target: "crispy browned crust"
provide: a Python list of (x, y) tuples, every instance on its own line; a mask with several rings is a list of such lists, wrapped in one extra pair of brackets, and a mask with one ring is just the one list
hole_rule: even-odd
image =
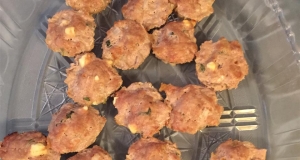
[[(244, 78), (248, 73), (248, 65), (244, 57), (244, 54), (241, 46), (239, 42), (235, 41), (230, 42), (225, 39), (226, 38), (222, 38), (214, 44), (212, 41), (207, 41), (203, 43), (200, 47), (200, 51), (196, 53), (196, 68), (198, 79), (205, 85), (210, 88), (212, 88), (216, 91), (221, 91), (227, 89), (232, 89), (237, 87), (240, 81), (244, 79)], [(214, 69), (209, 68), (209, 65), (213, 63)]]
[(102, 44), (103, 52), (102, 58), (106, 60), (112, 61), (114, 66), (118, 68), (123, 70), (134, 69), (138, 68), (144, 61), (148, 56), (150, 54), (151, 44), (150, 38), (147, 32), (144, 27), (140, 24), (134, 21), (130, 20), (121, 20), (116, 22), (115, 22), (114, 26), (109, 30), (107, 31), (107, 35), (104, 39)]
[[(107, 62), (98, 58), (91, 52), (79, 55), (75, 58), (75, 63), (71, 64), (71, 67), (66, 70), (67, 74), (67, 79), (66, 77), (65, 82), (68, 86), (67, 94), (71, 98), (76, 102), (86, 105), (96, 105), (101, 103), (105, 103), (109, 95), (110, 95), (115, 91), (119, 89), (122, 84), (122, 80), (121, 77), (113, 67)], [(85, 60), (85, 66), (82, 67), (79, 62), (79, 60), (82, 56)]]
[(105, 118), (100, 116), (98, 111), (92, 107), (83, 106), (76, 104), (66, 103), (68, 104), (63, 105), (59, 111), (52, 116), (52, 119), (48, 127), (49, 135), (48, 133), (47, 141), (50, 148), (55, 151), (61, 153), (77, 152), (81, 151), (86, 148), (94, 142), (104, 126), (106, 122)]
[[(45, 41), (49, 48), (55, 52), (60, 52), (64, 56), (72, 57), (85, 51), (91, 51), (94, 47), (94, 32), (96, 25), (92, 16), (84, 13), (80, 11), (66, 10), (62, 10), (64, 11), (57, 12), (53, 17), (48, 20), (48, 27)], [(68, 32), (65, 31), (69, 31), (69, 35)]]
[(160, 59), (166, 63), (179, 64), (190, 62), (194, 59), (195, 53), (196, 53), (198, 49), (196, 44), (196, 40), (194, 36), (194, 28), (195, 22), (193, 21), (183, 20), (185, 21), (177, 22), (172, 22), (168, 23), (162, 28), (158, 30), (155, 30), (152, 35), (153, 39), (152, 47), (153, 51), (156, 57)]
[(127, 88), (124, 87), (115, 94), (115, 101), (114, 106), (118, 109), (118, 113), (115, 118), (117, 123), (124, 126), (128, 127), (132, 133), (141, 133), (143, 137), (150, 137), (159, 131), (165, 125), (167, 120), (169, 119), (169, 115), (171, 111), (171, 107), (168, 106), (162, 102), (162, 98), (158, 91), (153, 87), (151, 83), (145, 83), (137, 82), (132, 84)]
[(247, 141), (243, 142), (236, 140), (232, 140), (230, 139), (226, 141), (222, 143), (221, 143), (214, 153), (211, 154), (211, 159), (209, 160), (265, 160), (266, 158), (266, 154), (267, 150), (265, 149), (257, 149), (252, 143), (248, 142)]
[(58, 160), (60, 159), (60, 155), (50, 150), (46, 153), (48, 154), (37, 157), (31, 157), (30, 152), (31, 146), (35, 144), (42, 144), (46, 146), (47, 146), (46, 142), (46, 138), (42, 133), (35, 131), (31, 131), (29, 132), (19, 133), (15, 132), (10, 134), (6, 136), (1, 144), (0, 149), (0, 158), (3, 160), (22, 160), (24, 159), (37, 160), (43, 157), (44, 160)]
[(181, 17), (188, 18), (193, 20), (200, 21), (204, 18), (208, 16), (214, 12), (213, 8), (212, 6), (215, 0), (168, 0), (172, 3), (176, 5), (176, 11)]
[(29, 158), (29, 160), (59, 160), (61, 159), (61, 155), (58, 153), (50, 149), (48, 149), (48, 154), (36, 157)]
[(67, 160), (112, 160), (112, 159), (108, 152), (103, 149), (100, 147), (95, 145), (95, 146), (91, 147), (93, 148), (86, 149), (78, 153), (74, 156), (71, 157)]
[(71, 7), (75, 9), (76, 10), (81, 10), (85, 12), (92, 13), (90, 14), (95, 14), (100, 12), (106, 8), (111, 1), (112, 0), (66, 0), (66, 4)]
[(203, 129), (207, 126), (215, 126), (219, 125), (220, 118), (223, 111), (223, 107), (217, 104), (217, 99), (216, 95), (214, 91), (210, 89), (195, 85), (188, 85), (184, 87), (177, 87), (170, 84), (165, 84), (161, 83), (160, 91), (164, 91), (167, 96), (164, 102), (172, 107), (172, 111), (167, 126), (173, 130), (187, 133), (194, 134), (199, 130)]
[(141, 24), (148, 30), (153, 29), (153, 28), (162, 26), (166, 21), (168, 17), (172, 12), (175, 6), (174, 4), (170, 4), (168, 0), (128, 0), (128, 2), (122, 7), (122, 11), (123, 15), (126, 19), (134, 20)]
[(166, 141), (164, 142), (159, 140), (155, 138), (150, 138), (144, 139), (146, 138), (141, 138), (141, 139), (132, 144), (129, 149), (128, 154), (126, 157), (126, 160), (181, 160), (181, 153), (177, 148), (176, 144), (171, 143), (170, 141)]

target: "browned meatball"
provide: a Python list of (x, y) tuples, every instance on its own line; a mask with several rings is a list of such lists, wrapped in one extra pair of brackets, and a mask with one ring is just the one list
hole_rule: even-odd
[(221, 144), (220, 145), (216, 150), (214, 154), (213, 152), (211, 155), (211, 159), (209, 160), (265, 160), (266, 158), (266, 154), (267, 150), (265, 149), (257, 149), (252, 143), (245, 141), (246, 142), (241, 142), (237, 140), (233, 140), (229, 139)]
[(56, 153), (53, 151), (47, 148), (46, 138), (42, 133), (34, 131), (30, 131), (32, 132), (18, 133), (14, 132), (14, 133), (7, 135), (4, 139), (2, 143), (0, 143), (0, 159), (5, 160), (37, 160), (59, 160), (60, 158), (60, 154)]
[(68, 160), (112, 160), (111, 156), (103, 149), (100, 147), (95, 145), (95, 146), (91, 147), (93, 148), (86, 149), (78, 153), (74, 156), (69, 158)]
[(199, 80), (205, 85), (210, 88), (212, 88), (216, 91), (221, 91), (227, 89), (232, 89), (237, 87), (240, 81), (244, 79), (244, 78), (248, 73), (248, 66), (246, 61), (244, 55), (242, 48), (239, 42), (235, 41), (229, 42), (225, 38), (221, 38), (218, 42), (214, 43), (211, 41), (207, 41), (203, 43), (200, 47), (200, 51), (196, 53), (196, 69)]
[(161, 84), (160, 91), (165, 91), (167, 96), (164, 102), (172, 107), (172, 111), (170, 115), (170, 119), (167, 126), (173, 130), (187, 133), (194, 134), (199, 130), (203, 129), (207, 126), (215, 126), (219, 125), (220, 118), (223, 111), (223, 107), (217, 104), (217, 99), (216, 95), (214, 91), (210, 89), (195, 85), (188, 85), (184, 87), (178, 87), (168, 84)]
[(146, 138), (141, 138), (141, 139), (131, 145), (129, 149), (128, 154), (126, 157), (126, 160), (181, 160), (181, 154), (179, 150), (177, 148), (176, 144), (171, 143), (170, 141), (166, 141), (164, 142), (159, 140), (155, 138), (150, 138), (144, 139)]
[(47, 154), (31, 158), (28, 159), (31, 160), (59, 160), (61, 159), (61, 155), (56, 152), (52, 151), (54, 150), (48, 149), (46, 150), (48, 150)]
[(193, 20), (200, 21), (204, 18), (208, 16), (214, 12), (212, 11), (214, 11), (212, 6), (215, 0), (168, 0), (172, 3), (176, 5), (176, 11), (181, 17), (188, 18)]
[(92, 107), (83, 106), (76, 104), (66, 103), (68, 104), (63, 105), (59, 111), (52, 116), (52, 119), (48, 127), (49, 134), (47, 138), (47, 141), (50, 148), (55, 151), (61, 153), (77, 152), (81, 151), (86, 148), (94, 142), (104, 126), (106, 122), (105, 118), (100, 116), (98, 111)]
[(122, 9), (123, 16), (127, 19), (134, 20), (141, 24), (148, 30), (153, 29), (153, 28), (162, 26), (166, 21), (168, 17), (172, 12), (175, 6), (174, 4), (170, 4), (168, 0), (128, 0), (127, 4), (124, 5)]
[(134, 69), (138, 68), (144, 61), (150, 53), (151, 45), (150, 37), (144, 27), (140, 24), (134, 21), (130, 20), (120, 20), (122, 21), (117, 21), (111, 29), (107, 31), (107, 35), (104, 39), (102, 44), (103, 52), (102, 59), (112, 61), (113, 65), (118, 68), (123, 70)]
[(198, 49), (196, 44), (196, 40), (194, 36), (194, 28), (195, 22), (193, 21), (184, 20), (180, 22), (171, 22), (167, 24), (162, 28), (153, 32), (153, 41), (152, 46), (153, 52), (156, 56), (156, 57), (160, 59), (166, 63), (179, 64), (190, 62), (194, 59), (195, 53), (196, 53)]
[(77, 10), (81, 10), (89, 13), (94, 14), (98, 13), (105, 9), (111, 1), (112, 0), (66, 0), (66, 4), (71, 7)]
[(98, 58), (91, 52), (79, 55), (75, 58), (75, 63), (70, 65), (72, 66), (67, 70), (67, 77), (64, 82), (68, 85), (67, 95), (71, 98), (76, 102), (86, 105), (96, 105), (101, 103), (105, 103), (109, 95), (110, 95), (115, 91), (121, 87), (122, 81), (121, 77), (113, 67), (106, 61), (102, 60)]
[(124, 126), (128, 127), (132, 133), (141, 133), (143, 137), (150, 137), (159, 131), (165, 125), (167, 120), (169, 119), (169, 115), (171, 111), (171, 107), (168, 106), (162, 102), (162, 98), (158, 91), (153, 87), (151, 83), (145, 83), (137, 82), (132, 84), (127, 88), (124, 87), (115, 94), (114, 103), (115, 107), (118, 109), (118, 113), (115, 118), (117, 123)]
[(79, 11), (68, 10), (64, 10), (57, 13), (51, 18), (48, 21), (48, 28), (45, 41), (49, 48), (55, 52), (60, 52), (64, 56), (72, 57), (85, 51), (91, 51), (94, 47), (94, 32), (96, 25), (92, 16)]

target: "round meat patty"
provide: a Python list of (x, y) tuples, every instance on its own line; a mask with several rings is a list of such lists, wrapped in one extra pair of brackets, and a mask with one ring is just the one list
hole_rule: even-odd
[(42, 133), (35, 131), (29, 131), (31, 132), (19, 133), (15, 132), (10, 134), (5, 137), (2, 143), (0, 143), (0, 159), (5, 160), (23, 160), (27, 159), (32, 160), (60, 160), (60, 154), (56, 153), (53, 151), (47, 148), (46, 138)]
[(92, 16), (87, 14), (80, 11), (64, 10), (57, 13), (51, 18), (48, 21), (48, 27), (45, 41), (49, 48), (55, 52), (60, 52), (60, 54), (64, 56), (73, 57), (77, 54), (83, 52), (92, 50), (94, 47), (94, 32), (96, 25)]
[(171, 143), (170, 141), (166, 141), (164, 142), (159, 140), (155, 138), (150, 138), (144, 139), (146, 138), (141, 138), (141, 139), (132, 144), (129, 149), (128, 154), (126, 157), (126, 160), (181, 160), (181, 153), (177, 148), (176, 144)]
[(181, 64), (185, 63), (190, 62), (194, 59), (195, 54), (198, 50), (198, 48), (196, 44), (196, 39), (194, 36), (194, 28), (195, 22), (193, 21), (184, 20), (180, 22), (171, 22), (167, 23), (164, 27), (158, 30), (155, 30), (152, 35), (153, 37), (153, 41), (152, 46), (153, 52), (156, 56), (156, 57), (160, 59), (166, 63), (177, 64)]
[(135, 20), (136, 21), (141, 24), (148, 30), (153, 29), (153, 28), (162, 26), (166, 21), (168, 17), (172, 12), (175, 6), (174, 4), (170, 4), (168, 0), (129, 0), (122, 8), (122, 12), (125, 19)]
[(103, 52), (102, 59), (112, 61), (113, 65), (118, 68), (123, 70), (134, 69), (138, 68), (144, 61), (148, 56), (150, 54), (151, 44), (150, 38), (147, 32), (144, 27), (140, 24), (134, 21), (130, 20), (122, 20), (115, 22), (114, 26), (107, 31), (107, 35), (104, 39), (102, 44)]
[(94, 142), (106, 123), (106, 119), (100, 116), (98, 110), (94, 109), (93, 107), (83, 106), (76, 104), (67, 103), (62, 106), (58, 112), (54, 114), (48, 128), (49, 133), (47, 139), (48, 144), (51, 149), (59, 153), (79, 152), (86, 148)]
[(160, 91), (164, 91), (167, 96), (164, 102), (172, 107), (172, 111), (167, 126), (173, 130), (187, 133), (194, 134), (199, 130), (203, 129), (207, 126), (219, 126), (219, 121), (223, 111), (223, 107), (217, 104), (217, 99), (216, 95), (214, 91), (210, 89), (195, 85), (188, 85), (184, 87), (178, 87), (168, 84), (161, 84)]
[(237, 87), (240, 81), (244, 79), (244, 78), (248, 73), (248, 65), (244, 57), (243, 49), (238, 41), (234, 41), (230, 42), (225, 39), (226, 38), (221, 38), (218, 42), (214, 43), (211, 41), (207, 41), (203, 43), (200, 47), (200, 51), (196, 53), (196, 68), (198, 79), (205, 85), (210, 88), (212, 88), (216, 91), (221, 91), (227, 89), (232, 89)]
[(237, 140), (232, 140), (230, 139), (220, 144), (216, 150), (215, 153), (212, 153), (211, 156), (210, 160), (265, 160), (266, 158), (266, 154), (267, 150), (265, 149), (257, 149), (252, 143), (245, 141), (246, 142), (241, 142)]
[(213, 8), (212, 6), (215, 0), (168, 0), (172, 3), (176, 5), (176, 9), (175, 10), (178, 14), (181, 17), (188, 18), (193, 20), (200, 21), (204, 18), (208, 16), (214, 12)]
[(95, 14), (100, 12), (106, 8), (111, 1), (112, 0), (66, 0), (66, 4), (71, 7), (75, 9), (76, 10), (81, 10), (85, 12), (92, 13), (90, 14)]
[(115, 107), (118, 109), (118, 113), (115, 118), (117, 123), (124, 126), (128, 127), (132, 133), (141, 133), (143, 137), (151, 137), (161, 129), (166, 123), (169, 118), (169, 115), (171, 111), (171, 107), (168, 106), (162, 102), (162, 98), (158, 91), (153, 87), (151, 83), (145, 83), (137, 82), (132, 84), (127, 88), (124, 87), (115, 94), (114, 103)]
[(96, 105), (101, 103), (105, 103), (108, 97), (115, 91), (119, 89), (122, 84), (122, 80), (121, 77), (113, 67), (106, 61), (102, 60), (98, 58), (91, 52), (78, 55), (75, 59), (75, 63), (71, 64), (70, 68), (66, 70), (67, 76), (65, 82), (68, 86), (67, 94), (71, 98), (76, 102), (86, 105)]
[(112, 160), (111, 156), (106, 151), (100, 147), (95, 145), (95, 146), (91, 147), (93, 148), (86, 149), (78, 153), (74, 156), (71, 157), (67, 160)]

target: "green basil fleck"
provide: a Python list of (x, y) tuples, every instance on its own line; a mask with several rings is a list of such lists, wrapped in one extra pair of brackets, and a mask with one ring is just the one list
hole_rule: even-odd
[(30, 143), (34, 143), (35, 142), (34, 139), (31, 139), (27, 141)]
[(83, 100), (88, 101), (90, 101), (90, 98), (88, 97), (83, 97)]
[(202, 64), (200, 64), (200, 68), (201, 72), (204, 72), (205, 70), (205, 66)]

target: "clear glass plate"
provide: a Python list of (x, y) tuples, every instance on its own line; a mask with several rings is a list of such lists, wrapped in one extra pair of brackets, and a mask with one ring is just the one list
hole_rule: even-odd
[[(182, 160), (196, 160), (209, 159), (211, 153), (222, 142), (229, 138), (252, 142), (259, 148), (268, 148), (268, 159), (290, 159), (295, 160), (300, 158), (299, 150), (300, 146), (300, 114), (299, 103), (300, 89), (299, 68), (296, 55), (290, 42), (288, 35), (279, 18), (280, 6), (276, 6), (277, 2), (272, 0), (264, 2), (260, 0), (216, 0), (214, 7), (215, 13), (198, 23), (195, 30), (195, 36), (199, 45), (206, 40), (216, 41), (221, 37), (225, 37), (230, 40), (239, 40), (243, 46), (247, 60), (250, 66), (249, 75), (239, 85), (237, 89), (217, 93), (219, 102), (225, 109), (221, 119), (220, 127), (210, 127), (200, 131), (194, 135), (177, 132), (164, 128), (154, 137), (171, 141), (177, 144), (182, 153)], [(0, 127), (4, 129), (0, 131), (0, 139), (10, 132), (19, 131), (39, 130), (47, 135), (47, 127), (51, 119), (51, 115), (59, 110), (62, 105), (73, 101), (65, 95), (67, 87), (63, 82), (66, 77), (66, 69), (74, 59), (64, 57), (49, 50), (44, 42), (48, 18), (53, 16), (58, 11), (68, 8), (63, 0), (46, 1), (42, 0), (29, 0), (25, 3), (21, 0), (12, 0), (8, 3), (0, 0), (0, 25), (1, 29), (0, 38), (1, 51), (0, 66)], [(170, 83), (174, 85), (183, 86), (187, 84), (199, 84), (195, 71), (195, 63), (172, 66), (164, 63), (157, 59), (152, 53), (138, 69), (126, 71), (119, 71), (124, 81), (124, 87), (133, 82), (151, 82), (157, 89), (162, 83)], [(131, 134), (127, 128), (115, 124), (114, 117), (117, 113), (110, 98), (105, 105), (94, 106), (109, 120), (95, 143), (108, 151), (115, 160), (124, 160), (129, 146), (135, 141), (139, 139), (138, 135)], [(127, 0), (113, 0), (109, 7), (101, 13), (95, 16), (97, 25), (95, 39), (95, 47), (93, 51), (100, 57), (102, 53), (101, 44), (107, 30), (112, 26), (114, 22), (123, 18), (120, 9)], [(176, 16), (172, 14), (168, 20), (177, 20)]]

